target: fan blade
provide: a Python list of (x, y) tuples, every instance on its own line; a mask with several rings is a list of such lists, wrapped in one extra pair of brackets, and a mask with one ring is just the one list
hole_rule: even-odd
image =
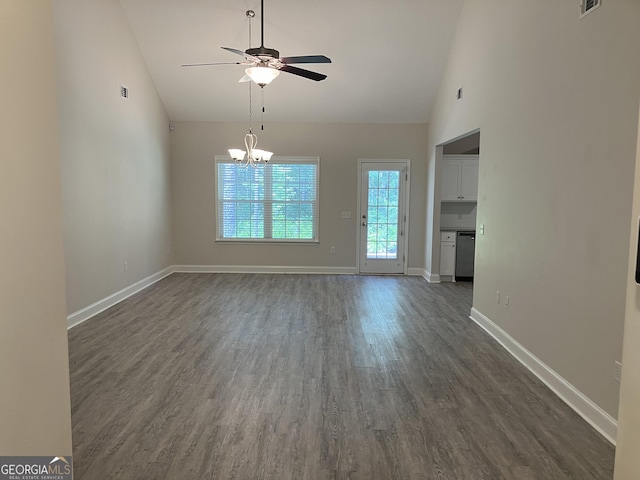
[(280, 62), (286, 65), (291, 64), (296, 64), (315, 63), (319, 64), (324, 63), (331, 63), (331, 59), (323, 55), (311, 55), (307, 56), (300, 56), (288, 57), (280, 58)]
[(245, 56), (245, 52), (240, 50), (228, 47), (221, 47), (221, 48), (244, 57)]
[(327, 77), (326, 75), (295, 67), (287, 65), (281, 67), (279, 70), (296, 75), (316, 81), (320, 81), (326, 79)]
[(260, 63), (261, 59), (252, 55), (247, 54), (246, 52), (240, 51), (240, 50), (228, 47), (221, 47), (221, 48), (236, 54), (244, 57), (244, 58), (253, 62)]
[(243, 63), (241, 62), (218, 62), (216, 63), (207, 63), (187, 64), (182, 64), (181, 67), (185, 67), (204, 66), (227, 65), (238, 65)]

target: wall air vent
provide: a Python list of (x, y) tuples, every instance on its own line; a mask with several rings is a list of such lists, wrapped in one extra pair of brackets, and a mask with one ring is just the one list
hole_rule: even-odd
[(120, 88), (120, 93), (122, 98), (128, 99), (129, 97), (129, 91), (127, 86), (121, 85)]
[(589, 13), (590, 13), (601, 5), (601, 0), (581, 0), (581, 10), (580, 19)]

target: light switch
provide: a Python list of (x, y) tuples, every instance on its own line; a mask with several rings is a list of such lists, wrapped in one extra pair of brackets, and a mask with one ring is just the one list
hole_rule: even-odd
[(342, 211), (342, 218), (345, 219), (351, 218), (351, 211)]
[(479, 235), (484, 235), (484, 224), (480, 224), (479, 227)]

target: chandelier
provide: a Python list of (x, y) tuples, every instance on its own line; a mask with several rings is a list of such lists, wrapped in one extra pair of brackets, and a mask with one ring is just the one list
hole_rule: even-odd
[[(250, 165), (255, 168), (262, 164), (265, 165), (269, 162), (274, 152), (272, 152), (256, 148), (258, 142), (257, 135), (253, 133), (252, 116), (252, 83), (249, 81), (249, 129), (244, 139), (245, 150), (234, 148), (228, 150), (229, 154), (236, 164), (244, 168), (248, 167)], [(264, 105), (261, 111), (264, 112)]]
[(257, 144), (257, 137), (250, 128), (244, 139), (246, 151), (239, 149), (229, 149), (229, 153), (235, 163), (242, 167), (246, 167), (250, 165), (255, 168), (262, 163), (267, 165), (273, 154), (273, 152), (271, 152), (255, 148)]

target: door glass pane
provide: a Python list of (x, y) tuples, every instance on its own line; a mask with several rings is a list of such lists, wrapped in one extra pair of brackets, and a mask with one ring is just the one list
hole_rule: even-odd
[(368, 200), (367, 245), (367, 259), (397, 259), (398, 252), (397, 247), (398, 203), (400, 183), (400, 171), (368, 171)]
[(374, 223), (375, 225), (378, 221), (378, 213), (377, 207), (369, 205), (367, 217), (368, 217), (369, 223)]
[(399, 206), (399, 193), (398, 188), (399, 190), (399, 185), (396, 185), (389, 193), (389, 206), (395, 206), (395, 207)]
[(369, 188), (368, 197), (368, 202), (369, 206), (378, 204), (378, 189), (376, 188)]
[(382, 189), (387, 189), (389, 185), (389, 173), (391, 172), (385, 171), (381, 171), (379, 177), (380, 179), (379, 184), (379, 188)]
[(391, 224), (397, 225), (398, 223), (398, 207), (390, 207), (388, 210), (388, 222)]

